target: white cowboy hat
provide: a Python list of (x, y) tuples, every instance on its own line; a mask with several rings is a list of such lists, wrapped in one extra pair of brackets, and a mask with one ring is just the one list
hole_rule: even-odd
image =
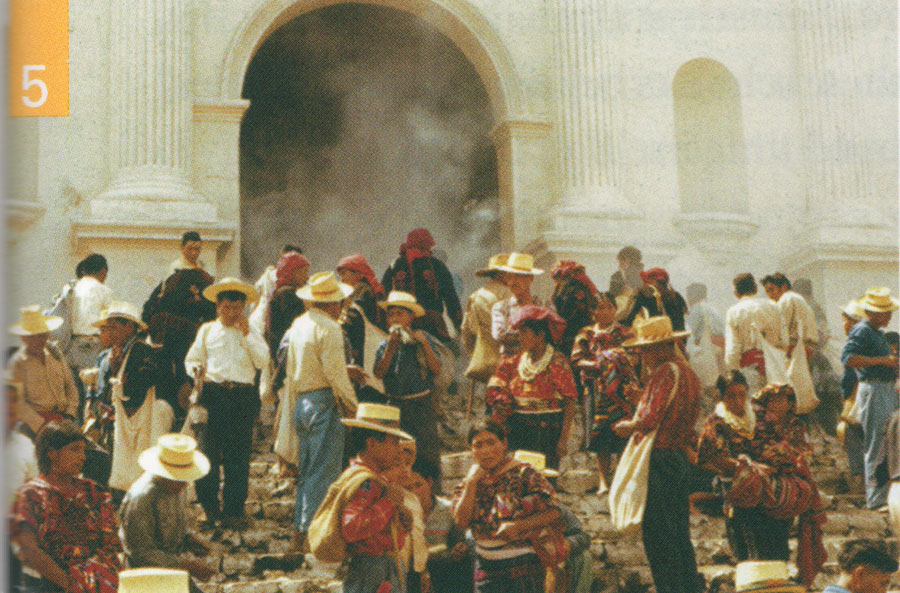
[(373, 430), (393, 435), (405, 440), (414, 440), (413, 436), (399, 428), (400, 424), (400, 409), (394, 406), (370, 403), (360, 403), (357, 408), (356, 419), (341, 419), (341, 422), (347, 426)]
[(735, 593), (802, 593), (806, 590), (804, 586), (790, 581), (787, 564), (783, 561), (746, 561), (738, 564), (735, 573)]
[(515, 460), (531, 465), (536, 470), (546, 476), (551, 477), (559, 477), (559, 471), (546, 467), (546, 459), (544, 454), (537, 452), (522, 450), (516, 450), (513, 456)]
[(475, 272), (475, 276), (484, 276), (493, 275), (501, 271), (500, 267), (506, 264), (510, 255), (506, 253), (502, 253), (489, 257), (488, 267), (480, 269)]
[(532, 275), (539, 275), (544, 273), (543, 269), (534, 268), (534, 263), (533, 256), (529, 254), (513, 252), (509, 254), (506, 263), (496, 266), (498, 270), (515, 274)]
[(19, 336), (24, 336), (37, 335), (49, 332), (59, 328), (63, 323), (63, 318), (56, 316), (44, 316), (41, 311), (40, 305), (31, 305), (21, 309), (21, 321), (10, 328), (10, 333)]
[(862, 320), (865, 316), (865, 311), (862, 307), (859, 299), (853, 299), (841, 309), (841, 313), (850, 319), (856, 321)]
[(186, 482), (191, 482), (204, 476), (210, 471), (210, 463), (207, 457), (201, 452), (197, 450), (197, 442), (190, 436), (177, 433), (173, 433), (160, 436), (156, 445), (144, 451), (140, 454), (138, 462), (141, 468), (155, 475), (172, 480)]
[(156, 568), (139, 568), (120, 571), (119, 576), (118, 593), (189, 593), (189, 576), (187, 571), (183, 570)]
[(870, 312), (890, 312), (900, 308), (900, 300), (891, 297), (889, 288), (885, 287), (878, 287), (867, 290), (865, 296), (858, 300), (861, 308)]
[(123, 319), (134, 322), (138, 326), (140, 330), (146, 330), (147, 326), (141, 319), (141, 315), (136, 306), (124, 301), (114, 301), (105, 309), (101, 312), (101, 319), (91, 325), (98, 328), (102, 327), (107, 320), (111, 318)]
[(380, 307), (386, 310), (390, 307), (400, 307), (408, 310), (416, 317), (420, 317), (425, 315), (425, 311), (423, 307), (417, 303), (415, 296), (409, 293), (400, 291), (391, 291), (386, 300), (378, 303)]
[(686, 330), (675, 332), (672, 328), (671, 320), (668, 316), (663, 315), (646, 318), (648, 319), (636, 319), (633, 327), (637, 336), (627, 341), (622, 344), (623, 347), (639, 347), (669, 341), (675, 340), (686, 337), (690, 335), (690, 331)]
[(301, 299), (305, 301), (320, 302), (339, 302), (350, 296), (354, 289), (348, 285), (341, 283), (333, 271), (315, 273), (308, 281), (306, 285), (297, 290), (296, 295)]
[(255, 303), (259, 300), (259, 293), (254, 287), (247, 284), (236, 278), (231, 277), (227, 277), (205, 288), (202, 293), (203, 297), (212, 302), (217, 302), (217, 298), (220, 293), (226, 291), (236, 291), (245, 295), (246, 299), (246, 304), (251, 305)]

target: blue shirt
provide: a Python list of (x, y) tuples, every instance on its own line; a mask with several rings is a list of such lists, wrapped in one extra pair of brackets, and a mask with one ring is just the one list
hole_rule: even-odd
[[(434, 376), (425, 364), (424, 358), (420, 363), (417, 354), (420, 346), (417, 342), (410, 344), (401, 344), (395, 353), (390, 365), (383, 379), (387, 396), (401, 396), (419, 393), (432, 389)], [(389, 340), (384, 339), (376, 352), (375, 365), (379, 364), (383, 357)], [(432, 338), (427, 336), (432, 349), (436, 347)]]
[(837, 585), (827, 585), (823, 591), (823, 593), (851, 593), (850, 591), (841, 587)]
[[(879, 357), (890, 356), (892, 353), (883, 332), (873, 326), (867, 318), (856, 324), (849, 333), (848, 340), (843, 349), (841, 360), (845, 366), (851, 356), (856, 355), (867, 357)], [(878, 381), (893, 382), (896, 378), (895, 370), (887, 366), (879, 366), (855, 369), (860, 382), (870, 381), (874, 380)]]

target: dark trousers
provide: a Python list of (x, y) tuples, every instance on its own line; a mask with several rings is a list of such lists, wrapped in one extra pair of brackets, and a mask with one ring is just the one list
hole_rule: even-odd
[(642, 527), (643, 543), (657, 593), (699, 593), (705, 589), (704, 578), (698, 573), (694, 551), (690, 537), (688, 486), (687, 481), (690, 465), (682, 450), (654, 449), (650, 457), (647, 498)]
[[(238, 387), (228, 389), (217, 383), (205, 383), (199, 403), (208, 409), (208, 422), (200, 440), (200, 449), (210, 460), (210, 473), (196, 482), (197, 497), (210, 521), (222, 515), (233, 517), (243, 516), (248, 491), (249, 467), (252, 444), (253, 427), (260, 408), (259, 392), (254, 386)], [(223, 504), (220, 511), (219, 497), (220, 467), (224, 468)]]
[(788, 545), (789, 531), (793, 521), (773, 519), (767, 515), (759, 508), (746, 509), (742, 508), (734, 508), (732, 517), (726, 519), (726, 535), (733, 553), (738, 561), (753, 560), (776, 560), (789, 561), (790, 553)]
[(506, 423), (509, 430), (508, 441), (510, 451), (527, 450), (541, 453), (545, 455), (546, 468), (558, 468), (557, 447), (561, 435), (563, 413), (560, 411), (551, 413), (537, 414), (528, 414), (515, 412), (508, 418)]

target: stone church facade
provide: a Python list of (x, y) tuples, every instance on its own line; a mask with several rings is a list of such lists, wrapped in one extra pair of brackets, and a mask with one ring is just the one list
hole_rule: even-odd
[[(727, 0), (371, 0), (367, 2), (411, 13), (443, 33), (467, 56), (483, 82), (491, 102), (497, 158), (502, 249), (530, 250), (546, 266), (562, 256), (583, 261), (602, 287), (615, 266), (614, 254), (626, 243), (640, 246), (649, 265), (664, 265), (679, 282), (707, 281), (714, 301), (730, 304), (730, 277), (740, 271), (808, 276), (836, 328), (839, 304), (873, 284), (898, 284), (897, 4), (893, 1), (785, 0), (746, 2)], [(338, 0), (70, 0), (70, 117), (9, 120), (7, 317), (29, 302), (46, 302), (72, 274), (76, 261), (93, 250), (106, 254), (113, 272), (110, 280), (120, 297), (140, 304), (160, 279), (185, 230), (199, 230), (206, 243), (204, 261), (214, 275), (237, 275), (240, 258), (239, 134), (242, 117), (250, 103), (240, 95), (249, 62), (270, 33), (294, 18)]]

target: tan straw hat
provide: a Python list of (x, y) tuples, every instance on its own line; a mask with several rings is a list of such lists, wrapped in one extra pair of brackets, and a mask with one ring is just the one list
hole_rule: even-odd
[(354, 289), (348, 285), (341, 283), (333, 271), (315, 273), (308, 281), (306, 285), (297, 290), (296, 295), (301, 299), (305, 301), (320, 302), (339, 302), (350, 296)]
[(12, 326), (9, 330), (11, 334), (19, 336), (26, 336), (37, 335), (49, 332), (59, 328), (63, 322), (63, 318), (56, 316), (44, 316), (41, 311), (40, 305), (31, 305), (21, 309), (21, 318), (20, 322)]
[(141, 315), (136, 306), (124, 301), (114, 301), (105, 309), (101, 312), (101, 319), (93, 323), (93, 327), (101, 328), (108, 319), (123, 319), (134, 322), (138, 326), (140, 330), (146, 330), (147, 326), (141, 319)]
[(537, 275), (545, 273), (543, 269), (534, 268), (534, 263), (533, 256), (529, 254), (513, 252), (509, 254), (506, 264), (498, 265), (497, 269), (501, 271), (517, 274), (530, 275)]
[(212, 302), (217, 302), (217, 298), (220, 293), (226, 291), (235, 291), (240, 292), (246, 296), (246, 304), (251, 305), (255, 303), (259, 300), (259, 293), (254, 287), (247, 284), (236, 278), (227, 277), (205, 288), (202, 293), (203, 297)]
[(746, 561), (738, 564), (735, 573), (735, 593), (802, 593), (806, 590), (804, 586), (793, 582), (789, 578), (787, 564), (783, 561)]
[(347, 426), (373, 430), (393, 435), (405, 440), (414, 440), (413, 436), (399, 428), (400, 424), (400, 409), (394, 406), (370, 403), (360, 403), (357, 408), (356, 419), (341, 419), (341, 422)]
[(690, 331), (686, 330), (675, 332), (672, 328), (671, 320), (668, 316), (663, 315), (651, 317), (646, 319), (636, 319), (633, 328), (636, 333), (636, 337), (628, 340), (621, 345), (624, 347), (639, 347), (669, 341), (675, 340), (686, 337), (690, 335)]
[(118, 593), (189, 593), (189, 576), (187, 571), (183, 570), (156, 568), (138, 568), (121, 571), (119, 575)]
[(900, 308), (900, 300), (891, 297), (889, 288), (885, 287), (878, 287), (876, 288), (870, 288), (866, 293), (859, 301), (860, 305), (865, 311), (874, 312), (890, 312)]
[(417, 303), (415, 296), (409, 293), (400, 291), (391, 291), (386, 300), (378, 303), (378, 305), (386, 310), (390, 307), (401, 307), (413, 313), (417, 317), (425, 316), (425, 311), (423, 307)]
[(546, 459), (544, 454), (537, 452), (522, 450), (517, 450), (514, 454), (514, 459), (523, 463), (526, 463), (532, 466), (536, 470), (546, 476), (551, 477), (559, 477), (559, 471), (550, 468), (546, 468)]
[(479, 277), (493, 275), (501, 271), (500, 267), (506, 264), (510, 254), (502, 253), (489, 257), (488, 267), (480, 269), (475, 272), (475, 275)]
[(138, 461), (141, 468), (157, 476), (177, 481), (190, 482), (205, 476), (210, 471), (210, 463), (207, 457), (201, 452), (197, 450), (197, 442), (190, 436), (178, 433), (161, 435), (158, 440), (158, 444), (142, 452)]

